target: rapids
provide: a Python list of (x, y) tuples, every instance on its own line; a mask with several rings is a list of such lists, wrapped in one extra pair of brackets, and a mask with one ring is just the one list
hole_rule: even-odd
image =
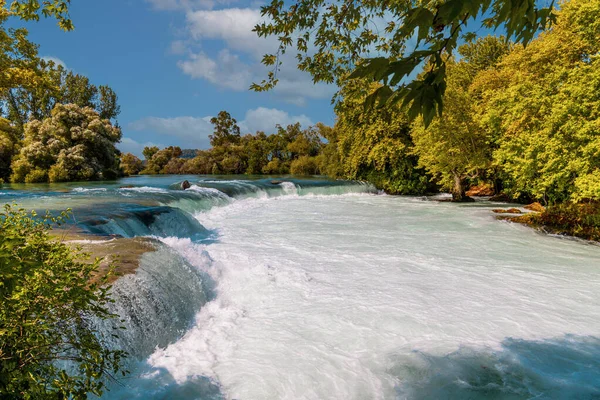
[[(600, 247), (575, 240), (544, 235), (523, 226), (497, 221), (489, 210), (497, 205), (484, 202), (459, 206), (420, 198), (379, 195), (372, 187), (360, 183), (293, 179), (225, 180), (214, 177), (134, 178), (118, 183), (32, 189), (1, 188), (0, 198), (33, 207), (72, 207), (80, 229), (97, 235), (151, 236), (158, 251), (145, 254), (136, 274), (123, 277), (114, 285), (115, 311), (123, 318), (127, 333), (113, 344), (132, 352), (129, 377), (106, 393), (105, 399), (587, 399), (600, 398)], [(176, 190), (182, 178), (194, 183), (190, 191)]]

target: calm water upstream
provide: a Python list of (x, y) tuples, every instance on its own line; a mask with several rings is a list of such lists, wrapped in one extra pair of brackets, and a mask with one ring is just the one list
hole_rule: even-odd
[(194, 185), (187, 191), (176, 189), (183, 177), (132, 178), (109, 184), (0, 188), (0, 199), (39, 209), (73, 207), (79, 228), (95, 235), (150, 236), (157, 239), (157, 251), (143, 256), (138, 273), (120, 279), (115, 285), (116, 311), (125, 319), (128, 330), (121, 344), (133, 353), (130, 376), (104, 396), (111, 399), (600, 399), (600, 246), (539, 234), (525, 227), (495, 220), (489, 203), (458, 205), (417, 198), (381, 195), (365, 184), (319, 180), (225, 180), (214, 177), (185, 177)]

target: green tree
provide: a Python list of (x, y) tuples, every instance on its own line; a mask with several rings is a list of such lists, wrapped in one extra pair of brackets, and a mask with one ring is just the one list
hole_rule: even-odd
[(495, 162), (506, 174), (505, 186), (507, 191), (515, 197), (530, 196), (549, 203), (554, 203), (568, 200), (599, 199), (598, 178), (600, 167), (600, 134), (597, 122), (600, 118), (600, 60), (596, 56), (600, 50), (598, 38), (600, 34), (600, 0), (572, 0), (563, 2), (554, 29), (542, 34), (527, 47), (517, 46), (496, 69), (485, 71), (477, 77), (474, 83), (481, 98), (481, 121), (492, 136), (498, 138), (498, 148), (494, 153)]
[(53, 109), (52, 116), (41, 121), (33, 120), (25, 125), (25, 136), (19, 153), (12, 162), (12, 171), (11, 181), (16, 182), (51, 182), (106, 179), (112, 179), (118, 176), (119, 164), (119, 152), (114, 145), (121, 140), (121, 130), (113, 125), (107, 120), (102, 120), (96, 111), (90, 108), (81, 108), (72, 104), (66, 105), (58, 104)]
[(137, 175), (143, 168), (143, 164), (141, 160), (137, 157), (131, 153), (126, 153), (121, 156), (120, 161), (120, 167), (125, 175), (129, 176), (132, 175)]
[(217, 117), (213, 117), (210, 122), (214, 125), (214, 130), (213, 134), (209, 135), (210, 142), (212, 147), (225, 146), (231, 144), (235, 144), (239, 143), (241, 137), (240, 134), (240, 129), (235, 119), (226, 111), (220, 111)]
[[(348, 81), (341, 91), (343, 98), (336, 107), (337, 121), (331, 139), (335, 140), (328, 144), (329, 149), (335, 145), (339, 159), (339, 167), (333, 168), (343, 171), (341, 175), (345, 178), (371, 181), (379, 188), (394, 194), (418, 194), (426, 191), (428, 178), (423, 170), (417, 167), (417, 158), (412, 153), (411, 126), (405, 112), (397, 105), (389, 104), (366, 113), (363, 104), (365, 98), (381, 85), (363, 80)], [(328, 149), (329, 159), (334, 161), (334, 166), (338, 163), (335, 159), (334, 150)]]
[[(277, 75), (283, 55), (291, 48), (297, 49), (298, 68), (311, 74), (315, 82), (337, 82), (339, 86), (349, 72), (354, 71), (350, 78), (367, 78), (384, 83), (366, 99), (367, 103), (391, 101), (409, 105), (408, 114), (411, 118), (421, 114), (426, 124), (432, 121), (435, 114), (442, 112), (442, 98), (445, 92), (446, 57), (453, 54), (461, 39), (473, 38), (472, 30), (481, 27), (504, 27), (509, 37), (527, 44), (539, 29), (545, 28), (554, 18), (553, 8), (539, 8), (534, 0), (411, 0), (390, 2), (385, 0), (328, 2), (324, 0), (302, 0), (287, 2), (273, 0), (261, 9), (265, 20), (254, 28), (260, 37), (276, 36), (280, 44), (277, 53), (264, 55), (263, 63), (273, 69), (262, 83), (251, 85), (254, 90), (270, 90), (277, 82)], [(424, 65), (424, 72), (415, 80), (410, 79), (411, 74)], [(417, 40), (416, 44), (409, 43), (413, 38)], [(381, 56), (372, 57), (374, 53)]]
[(151, 160), (155, 153), (156, 154), (159, 150), (160, 149), (156, 146), (145, 146), (142, 152), (144, 156), (147, 161)]
[(459, 51), (463, 57), (458, 63), (452, 60), (447, 61), (447, 88), (445, 100), (445, 112), (441, 117), (437, 118), (427, 127), (419, 122), (413, 126), (414, 153), (419, 157), (419, 165), (427, 170), (441, 186), (451, 191), (455, 202), (466, 200), (467, 179), (475, 180), (491, 167), (492, 161), (493, 141), (488, 132), (480, 125), (476, 110), (477, 101), (470, 88), (471, 84), (477, 73), (493, 67), (509, 52), (510, 47), (501, 38), (487, 37), (461, 47)]
[(0, 118), (0, 183), (8, 181), (11, 173), (10, 164), (14, 155), (18, 152), (19, 141), (16, 128), (11, 125), (10, 121)]
[[(174, 172), (174, 165), (170, 162), (173, 160), (179, 159), (182, 153), (181, 148), (176, 146), (170, 146), (160, 150), (156, 147), (145, 147), (143, 151), (144, 156), (147, 157), (147, 162), (145, 167), (139, 174), (155, 174), (178, 173), (178, 170)], [(184, 164), (185, 160), (180, 161), (182, 162), (175, 161), (180, 168)]]
[(100, 396), (105, 388), (106, 379), (124, 372), (122, 362), (125, 352), (108, 349), (105, 336), (114, 332), (98, 332), (93, 329), (95, 319), (109, 319), (115, 317), (106, 309), (110, 301), (107, 279), (113, 273), (99, 275), (99, 260), (92, 262), (80, 261), (86, 259), (85, 255), (50, 237), (48, 233), (51, 225), (63, 222), (66, 214), (58, 218), (52, 218), (48, 215), (41, 219), (6, 205), (0, 215), (0, 311), (0, 397), (4, 399), (86, 399), (89, 392)]

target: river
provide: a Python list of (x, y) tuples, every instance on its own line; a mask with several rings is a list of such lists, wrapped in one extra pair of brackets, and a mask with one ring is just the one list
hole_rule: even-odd
[(458, 205), (425, 198), (386, 196), (366, 184), (321, 180), (188, 177), (193, 186), (185, 191), (177, 189), (182, 177), (130, 178), (117, 183), (0, 188), (0, 198), (35, 208), (73, 207), (78, 227), (95, 235), (149, 236), (157, 240), (158, 251), (144, 255), (137, 274), (121, 278), (115, 285), (116, 310), (127, 322), (127, 346), (136, 361), (129, 366), (133, 373), (104, 396), (108, 399), (519, 399), (600, 399), (600, 247), (582, 241), (544, 235), (522, 226), (496, 220), (491, 210), (499, 205), (486, 202)]

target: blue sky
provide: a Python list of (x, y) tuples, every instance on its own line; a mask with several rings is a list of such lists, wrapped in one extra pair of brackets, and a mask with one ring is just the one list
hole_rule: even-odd
[(266, 69), (259, 63), (264, 53), (276, 51), (277, 43), (272, 39), (260, 39), (250, 30), (260, 19), (260, 3), (225, 0), (74, 0), (71, 6), (71, 16), (75, 24), (75, 32), (60, 32), (53, 19), (27, 24), (31, 40), (40, 45), (39, 55), (60, 60), (67, 68), (87, 76), (96, 84), (108, 84), (118, 93), (122, 111), (118, 120), (123, 129), (123, 140), (119, 148), (140, 155), (144, 145), (178, 145), (184, 148), (207, 148), (211, 126), (208, 120), (222, 110), (228, 110), (237, 120), (245, 133), (260, 130), (272, 132), (276, 124), (284, 125), (298, 121), (305, 125), (321, 122), (333, 124), (334, 116), (330, 100), (335, 88), (323, 84), (313, 85), (310, 76), (297, 70), (292, 60), (285, 64), (279, 76), (281, 84), (272, 92), (256, 93), (248, 90), (250, 83), (262, 80), (266, 75)]

